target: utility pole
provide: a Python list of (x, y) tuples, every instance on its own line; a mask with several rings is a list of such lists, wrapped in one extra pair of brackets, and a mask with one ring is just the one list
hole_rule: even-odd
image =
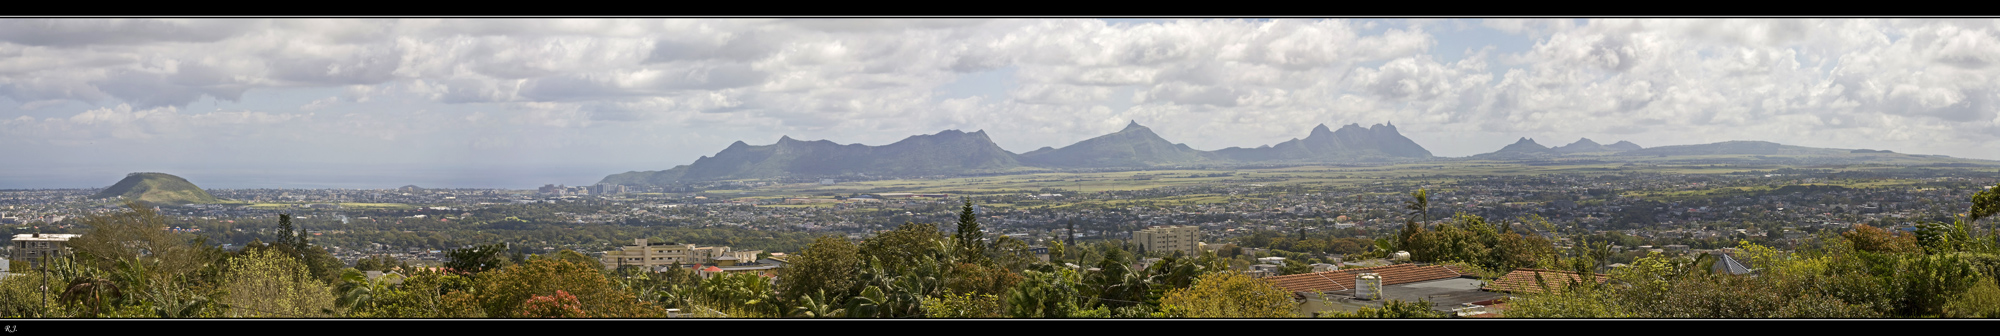
[[(49, 286), (48, 281), (49, 277), (48, 272), (48, 263), (49, 261), (46, 254), (40, 259), (40, 269), (42, 272), (44, 283), (42, 287), (43, 306), (38, 309), (38, 313), (48, 308), (48, 296)], [(44, 314), (43, 317), (47, 317)]]

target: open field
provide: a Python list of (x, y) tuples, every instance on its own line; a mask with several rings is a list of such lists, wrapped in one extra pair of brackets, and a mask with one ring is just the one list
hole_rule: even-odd
[[(1906, 164), (1979, 163), (1969, 167), (1910, 166), (1878, 163), (1810, 166), (1761, 164), (1759, 158), (1792, 157), (1784, 155), (1706, 155), (1663, 158), (1641, 157), (1620, 157), (1617, 162), (1578, 160), (1543, 162), (1491, 161), (1480, 160), (1414, 163), (1376, 166), (1306, 166), (1230, 169), (1175, 169), (1113, 172), (1055, 173), (1048, 172), (1013, 175), (847, 182), (830, 185), (814, 183), (777, 184), (758, 187), (702, 192), (710, 196), (737, 199), (766, 199), (784, 197), (828, 197), (838, 195), (881, 193), (939, 193), (955, 195), (1005, 195), (1141, 190), (1178, 187), (1213, 186), (1247, 186), (1383, 187), (1408, 188), (1426, 187), (1436, 190), (1461, 179), (1509, 176), (1633, 174), (1725, 174), (1784, 169), (1812, 169), (1831, 174), (1847, 172), (1890, 173), (1923, 170), (1997, 171), (2000, 167), (1986, 161), (1956, 159), (1916, 160), (1898, 156), (1881, 161)], [(1094, 200), (1084, 203), (1028, 200), (990, 205), (998, 207), (1171, 205), (1220, 203), (1261, 198), (1268, 195), (1243, 194), (1239, 195), (1195, 194), (1142, 200)], [(1628, 191), (1625, 196), (1667, 199), (1718, 197), (1765, 192), (1776, 187), (1760, 186), (1668, 191)], [(1853, 188), (1899, 187), (1920, 184), (1921, 180), (1897, 178), (1827, 180), (1815, 183)], [(1702, 160), (1739, 160), (1740, 164), (1706, 163)], [(824, 207), (830, 204), (786, 205), (790, 207)]]

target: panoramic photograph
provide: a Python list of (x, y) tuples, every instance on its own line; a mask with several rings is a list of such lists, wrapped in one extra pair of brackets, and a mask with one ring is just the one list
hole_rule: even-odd
[(2000, 319), (2000, 42), (2000, 19), (1732, 18), (630, 18), (0, 18), (0, 179), (0, 325), (67, 319), (1490, 319)]

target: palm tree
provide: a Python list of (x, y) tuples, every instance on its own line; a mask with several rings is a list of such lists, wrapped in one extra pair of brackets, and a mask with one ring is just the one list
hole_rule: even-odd
[(815, 295), (809, 295), (801, 298), (801, 305), (793, 309), (793, 315), (808, 318), (821, 318), (838, 316), (844, 313), (846, 309), (840, 308), (834, 308), (827, 299), (827, 295), (823, 289)]
[(336, 305), (344, 308), (351, 312), (365, 308), (373, 307), (373, 300), (379, 293), (389, 290), (390, 283), (401, 276), (394, 274), (390, 274), (374, 279), (368, 279), (364, 273), (355, 269), (350, 268), (343, 271), (340, 278), (342, 283), (335, 288), (337, 294)]
[(847, 317), (854, 318), (863, 318), (882, 317), (890, 314), (893, 308), (891, 299), (878, 286), (868, 286), (861, 294), (848, 300), (849, 305), (846, 309)]
[(73, 278), (59, 296), (60, 300), (77, 304), (88, 304), (91, 309), (89, 317), (96, 317), (100, 315), (107, 304), (117, 301), (123, 295), (118, 285), (110, 279), (94, 275)]

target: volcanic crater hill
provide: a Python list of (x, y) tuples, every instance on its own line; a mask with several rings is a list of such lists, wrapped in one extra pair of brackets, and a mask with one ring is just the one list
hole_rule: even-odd
[(1366, 128), (1356, 124), (1349, 124), (1337, 130), (1331, 130), (1325, 124), (1320, 124), (1310, 131), (1306, 138), (1294, 139), (1274, 145), (1251, 148), (1230, 147), (1213, 152), (1219, 157), (1245, 162), (1268, 161), (1320, 162), (1393, 160), (1400, 159), (1426, 159), (1434, 157), (1429, 151), (1399, 133), (1393, 124), (1379, 124)]
[(601, 183), (636, 185), (654, 185), (682, 181), (716, 180), (794, 176), (833, 176), (855, 174), (901, 175), (953, 175), (1011, 169), (1021, 166), (1015, 154), (1001, 149), (982, 131), (968, 133), (955, 130), (948, 130), (935, 134), (913, 136), (889, 145), (871, 146), (856, 144), (840, 145), (827, 140), (801, 141), (785, 136), (772, 145), (753, 146), (738, 140), (712, 157), (704, 156), (692, 163), (661, 171), (635, 171), (608, 176)]
[(1184, 144), (1172, 143), (1162, 138), (1148, 128), (1133, 122), (1117, 132), (1085, 140), (1062, 148), (1046, 148), (1022, 154), (1019, 159), (1024, 164), (1040, 167), (1071, 168), (1146, 167), (1152, 166), (1196, 164), (1219, 161), (1217, 157), (1207, 152), (1196, 150)]
[(183, 178), (169, 174), (152, 172), (131, 173), (116, 183), (90, 197), (95, 199), (120, 198), (150, 204), (161, 204), (174, 205), (219, 203), (220, 200)]

